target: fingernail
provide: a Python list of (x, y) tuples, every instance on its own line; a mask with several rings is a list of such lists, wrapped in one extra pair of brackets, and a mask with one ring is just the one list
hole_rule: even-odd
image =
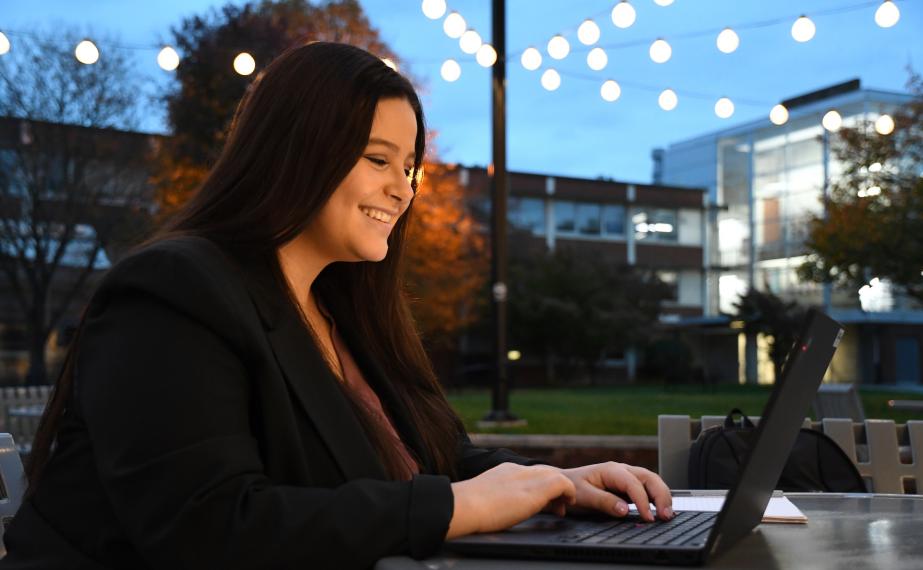
[(667, 507), (663, 509), (663, 513), (667, 519), (671, 519), (675, 516), (673, 511), (671, 507)]
[(624, 503), (619, 502), (616, 506), (615, 510), (616, 510), (617, 515), (622, 516), (624, 516), (628, 511), (628, 506)]

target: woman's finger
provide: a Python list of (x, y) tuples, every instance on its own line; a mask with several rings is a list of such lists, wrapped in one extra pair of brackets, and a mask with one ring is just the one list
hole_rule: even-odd
[(650, 507), (647, 491), (642, 483), (635, 474), (628, 470), (624, 465), (616, 463), (601, 464), (603, 482), (606, 488), (624, 492), (636, 506), (642, 519), (650, 522), (654, 520)]
[(672, 496), (668, 487), (662, 479), (656, 474), (644, 468), (632, 466), (628, 468), (641, 482), (645, 488), (647, 494), (653, 501), (656, 507), (658, 517), (662, 520), (669, 520), (673, 517), (672, 504)]

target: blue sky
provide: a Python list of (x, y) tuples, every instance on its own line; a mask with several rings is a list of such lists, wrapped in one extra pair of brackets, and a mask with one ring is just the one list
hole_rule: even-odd
[[(608, 15), (616, 0), (507, 0), (508, 94), (508, 167), (515, 170), (582, 177), (604, 176), (643, 183), (651, 179), (651, 149), (766, 116), (771, 106), (783, 99), (856, 77), (867, 87), (903, 91), (909, 65), (923, 72), (923, 0), (897, 1), (902, 17), (896, 26), (884, 30), (873, 23), (876, 1), (852, 0), (678, 0), (664, 8), (649, 0), (632, 0), (638, 19), (630, 29), (617, 29)], [(374, 26), (401, 58), (402, 67), (420, 81), (430, 126), (437, 131), (440, 159), (470, 165), (486, 165), (490, 159), (490, 70), (481, 67), (442, 32), (441, 21), (428, 20), (422, 13), (419, 0), (360, 0)], [(25, 31), (64, 25), (102, 33), (132, 45), (158, 45), (183, 18), (223, 4), (212, 0), (115, 1), (49, 0), (0, 0), (0, 29)], [(551, 64), (562, 73), (562, 87), (551, 93), (539, 84), (539, 73), (524, 70), (517, 55), (531, 44), (541, 49), (558, 32), (571, 42), (572, 53), (564, 61)], [(605, 71), (593, 72), (585, 64), (586, 49), (576, 39), (576, 28), (586, 18), (594, 18), (602, 31), (599, 46), (629, 45), (608, 49), (609, 63)], [(490, 0), (456, 0), (447, 2), (450, 10), (456, 10), (487, 40), (490, 34)], [(737, 31), (742, 41), (738, 51), (724, 55), (715, 48), (714, 35), (682, 38), (692, 33), (783, 19), (782, 23)], [(813, 41), (798, 45), (790, 36), (791, 23), (801, 12), (813, 17), (818, 30)], [(156, 50), (135, 50), (139, 70), (154, 84), (162, 84), (170, 78), (154, 64)], [(647, 55), (648, 43), (661, 36), (672, 44), (673, 56), (666, 64), (654, 64)], [(456, 58), (463, 68), (460, 80), (448, 84), (438, 76), (443, 59)], [(622, 95), (615, 103), (606, 103), (598, 93), (603, 80), (612, 78), (621, 83)], [(679, 106), (665, 113), (657, 105), (657, 93), (668, 86), (679, 94)], [(734, 101), (737, 109), (731, 119), (719, 119), (713, 112), (714, 101), (725, 95)], [(162, 110), (150, 107), (144, 126), (151, 131), (162, 128)], [(545, 53), (543, 70), (552, 60)]]

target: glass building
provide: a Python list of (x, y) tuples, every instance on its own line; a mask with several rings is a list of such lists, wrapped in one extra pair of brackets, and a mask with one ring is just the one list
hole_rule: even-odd
[(921, 384), (921, 345), (923, 341), (923, 310), (883, 282), (875, 281), (861, 292), (799, 281), (797, 270), (808, 252), (804, 244), (810, 217), (823, 214), (825, 191), (840, 173), (840, 166), (830, 148), (835, 136), (821, 125), (824, 114), (836, 109), (845, 127), (874, 120), (910, 100), (910, 95), (862, 88), (857, 79), (784, 101), (790, 115), (786, 123), (776, 126), (768, 118), (750, 122), (655, 150), (654, 183), (707, 187), (711, 206), (705, 246), (706, 270), (705, 315), (734, 314), (736, 301), (751, 286), (805, 306), (819, 306), (848, 326), (846, 339), (834, 362), (833, 379), (885, 384)]

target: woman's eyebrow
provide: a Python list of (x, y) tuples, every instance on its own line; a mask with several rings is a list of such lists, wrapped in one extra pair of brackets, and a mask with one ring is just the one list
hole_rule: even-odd
[[(369, 145), (377, 144), (385, 146), (389, 148), (396, 153), (400, 150), (398, 145), (392, 142), (381, 138), (373, 137), (368, 140)], [(416, 153), (412, 152), (408, 154), (408, 158), (414, 158)]]

